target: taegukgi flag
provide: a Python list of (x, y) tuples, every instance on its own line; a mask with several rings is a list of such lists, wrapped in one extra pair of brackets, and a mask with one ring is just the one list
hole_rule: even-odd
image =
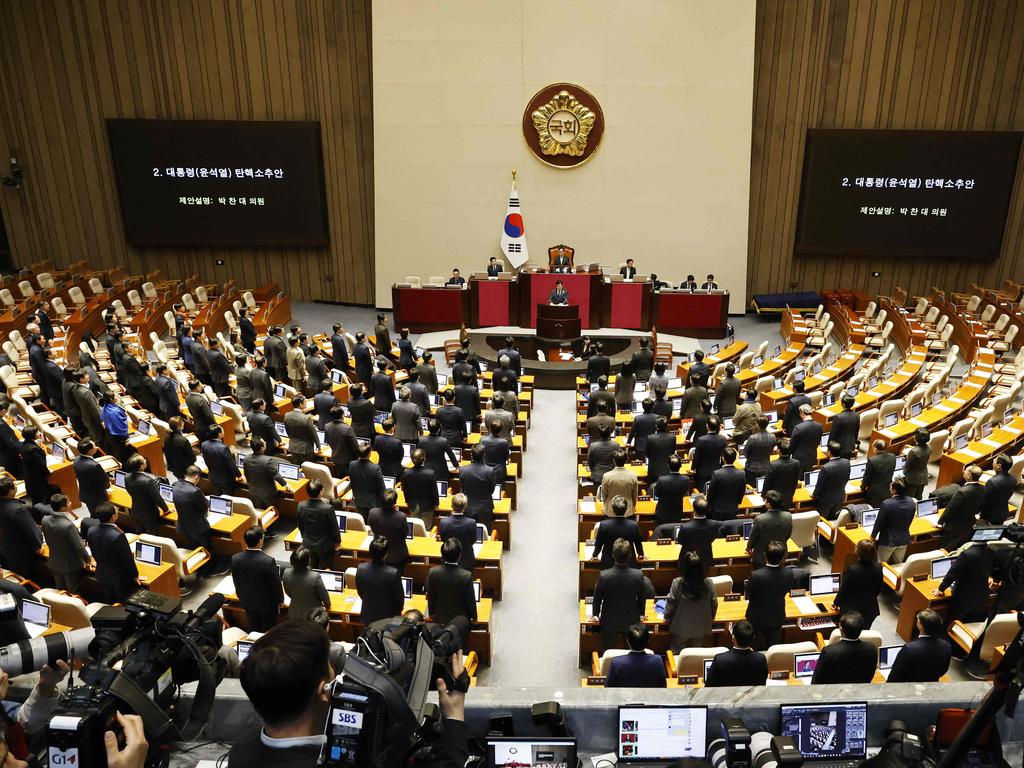
[(510, 264), (515, 268), (519, 268), (528, 261), (529, 257), (525, 231), (525, 227), (515, 181), (515, 173), (513, 173), (513, 182), (509, 197), (507, 212), (503, 222), (500, 241), (500, 247)]

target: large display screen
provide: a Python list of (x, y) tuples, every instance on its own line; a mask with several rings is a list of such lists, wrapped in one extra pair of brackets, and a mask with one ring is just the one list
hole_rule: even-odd
[(110, 119), (107, 123), (127, 242), (147, 246), (194, 245), (221, 246), (316, 246), (328, 243), (320, 134), (318, 122), (137, 120)]
[(1022, 134), (1017, 132), (981, 132), (840, 130), (814, 129), (808, 131), (795, 248), (796, 255), (844, 255), (992, 259), (999, 255), (1017, 166)]

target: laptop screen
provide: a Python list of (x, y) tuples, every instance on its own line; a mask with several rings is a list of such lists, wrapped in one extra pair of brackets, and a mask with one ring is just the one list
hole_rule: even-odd
[(980, 527), (975, 529), (971, 538), (971, 542), (989, 542), (999, 540), (1002, 536), (1005, 529), (1001, 526), (997, 527)]
[(245, 660), (249, 653), (255, 641), (239, 640), (236, 645), (236, 651), (240, 662)]
[(161, 549), (159, 546), (138, 541), (135, 544), (135, 556), (137, 560), (154, 566), (162, 564)]
[(832, 406), (836, 401), (835, 395), (831, 394), (825, 394), (822, 400), (822, 406), (827, 407)]
[(862, 518), (862, 526), (866, 529), (873, 529), (878, 513), (878, 509), (871, 509), (864, 512)]
[(343, 592), (345, 587), (343, 574), (337, 572), (321, 570), (317, 570), (324, 585), (327, 591), (332, 592)]
[(275, 422), (274, 425), (275, 430), (278, 436), (283, 437), (287, 437), (287, 431), (285, 425), (281, 422)]
[(396, 484), (396, 480), (393, 476), (383, 476), (383, 481), (384, 485), (387, 490), (393, 490)]
[(956, 558), (954, 557), (948, 557), (944, 558), (938, 558), (932, 561), (930, 565), (930, 578), (934, 580), (941, 580), (946, 576)]
[(281, 462), (278, 466), (279, 473), (284, 479), (295, 481), (299, 480), (300, 473), (299, 466), (291, 463)]
[(162, 499), (167, 502), (173, 502), (173, 490), (171, 486), (164, 483), (159, 483), (159, 493)]
[(618, 712), (618, 759), (627, 762), (657, 762), (670, 761), (686, 757), (705, 758), (707, 748), (707, 707), (637, 706), (620, 706)]
[(231, 500), (223, 496), (210, 496), (210, 507), (209, 511), (214, 514), (221, 515), (230, 515), (232, 506)]
[(487, 531), (486, 527), (482, 524), (476, 524), (476, 543), (482, 543), (486, 539)]
[(53, 443), (50, 447), (50, 452), (52, 456), (56, 459), (61, 460), (65, 459), (66, 455), (64, 447), (61, 444)]
[(817, 705), (782, 705), (781, 710), (781, 735), (790, 737), (806, 759), (862, 759), (866, 756), (867, 726), (867, 703), (847, 704)]
[(50, 625), (50, 608), (46, 604), (30, 600), (22, 600), (21, 613), (23, 621), (45, 627)]
[(124, 489), (126, 486), (126, 472), (119, 470), (114, 470), (114, 484), (118, 487)]
[(576, 748), (576, 739), (572, 737), (494, 737), (487, 739), (488, 768), (573, 768), (577, 765)]
[(144, 419), (143, 419), (138, 422), (137, 427), (138, 432), (144, 435), (149, 435), (151, 427), (150, 422)]
[(501, 496), (501, 485), (495, 485), (492, 491), (492, 500), (500, 500)]
[(956, 450), (960, 450), (967, 446), (969, 438), (968, 434), (965, 433), (957, 436), (954, 442)]
[(744, 540), (748, 540), (749, 538), (754, 524), (752, 520), (748, 520), (743, 523), (742, 535)]
[(444, 387), (448, 385), (449, 381), (449, 377), (445, 374), (437, 373), (436, 375), (438, 387)]
[(865, 473), (867, 464), (866, 461), (853, 461), (850, 465), (850, 480), (855, 480), (862, 479)]
[(928, 516), (936, 514), (937, 510), (937, 498), (927, 498), (919, 501), (917, 505), (917, 516), (920, 517)]
[(706, 681), (709, 675), (709, 671), (715, 659), (711, 658), (709, 659), (705, 659), (703, 663), (703, 679)]
[(819, 473), (818, 469), (814, 471), (810, 471), (805, 474), (805, 486), (812, 487), (816, 485)]
[(899, 652), (903, 646), (902, 645), (884, 646), (879, 649), (879, 668), (885, 670), (892, 667)]
[(216, 415), (222, 415), (224, 412), (223, 406), (219, 402), (215, 401), (210, 402), (211, 411)]
[(278, 398), (282, 398), (286, 397), (285, 385), (279, 384), (275, 386), (274, 395)]
[(344, 375), (342, 371), (337, 369), (331, 369), (331, 379), (333, 383), (342, 383)]
[(710, 350), (709, 350), (711, 354), (715, 354), (719, 352), (720, 350), (720, 345), (718, 344), (715, 344), (711, 345)]
[(891, 413), (886, 415), (884, 422), (884, 427), (889, 428), (894, 426), (898, 423), (899, 419), (899, 413)]
[(794, 655), (794, 675), (798, 678), (812, 677), (820, 655), (817, 651), (811, 653), (802, 653)]
[(839, 589), (841, 577), (840, 573), (831, 573), (827, 574), (813, 575), (810, 578), (810, 595), (815, 596), (833, 594), (837, 593)]
[(448, 481), (436, 481), (437, 488), (439, 497), (443, 497), (447, 496), (448, 490)]
[(922, 402), (918, 401), (911, 406), (911, 417), (916, 417), (920, 415), (923, 409), (923, 405)]
[(343, 534), (347, 531), (347, 515), (342, 512), (336, 512), (336, 519), (338, 524), (339, 532)]
[(404, 597), (407, 599), (411, 598), (413, 593), (413, 581), (411, 577), (401, 577), (402, 584)]
[(480, 581), (474, 581), (473, 586), (475, 602), (479, 603), (481, 598), (482, 592), (482, 585)]
[(765, 481), (765, 476), (761, 476), (756, 478), (756, 489), (758, 493), (762, 493)]

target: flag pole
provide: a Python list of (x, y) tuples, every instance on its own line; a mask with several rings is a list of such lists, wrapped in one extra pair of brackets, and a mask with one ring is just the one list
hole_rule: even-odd
[(516, 169), (512, 169), (512, 185), (514, 191), (516, 188), (517, 171)]

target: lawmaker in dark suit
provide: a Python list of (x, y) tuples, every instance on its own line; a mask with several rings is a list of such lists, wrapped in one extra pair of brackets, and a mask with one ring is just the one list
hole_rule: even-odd
[(440, 434), (441, 426), (437, 419), (431, 419), (428, 423), (428, 434), (420, 438), (416, 446), (424, 451), (426, 458), (425, 465), (433, 470), (435, 475), (435, 480), (448, 480), (451, 475), (450, 466), (457, 466), (458, 463), (447, 439)]
[(467, 511), (469, 515), (485, 525), (490, 531), (493, 527), (493, 492), (496, 485), (495, 470), (484, 462), (485, 450), (483, 445), (477, 444), (472, 447), (470, 464), (463, 466), (459, 469), (459, 483), (461, 491), (466, 495), (468, 502)]
[(805, 393), (805, 384), (803, 380), (799, 380), (792, 383), (791, 387), (796, 394), (789, 400), (782, 422), (783, 430), (787, 436), (792, 436), (792, 432), (795, 426), (801, 421), (800, 414), (800, 407), (805, 404), (810, 405), (811, 403), (810, 399)]
[(980, 510), (984, 501), (984, 489), (978, 482), (983, 474), (981, 468), (975, 465), (970, 465), (963, 471), (964, 485), (955, 491), (949, 502), (940, 515), (938, 522), (943, 531), (941, 542), (943, 547), (948, 551), (956, 550), (970, 539)]
[(677, 543), (681, 545), (680, 560), (685, 552), (694, 552), (700, 556), (702, 562), (709, 568), (714, 561), (713, 548), (713, 541), (721, 536), (722, 526), (719, 521), (707, 519), (708, 501), (702, 496), (696, 496), (693, 502), (693, 518), (681, 524), (677, 536)]
[(477, 523), (475, 519), (465, 515), (467, 501), (464, 494), (455, 494), (452, 500), (452, 514), (441, 518), (438, 527), (441, 540), (455, 539), (459, 541), (461, 548), (459, 566), (471, 572), (474, 570), (476, 560), (474, 546), (477, 540)]
[(735, 449), (727, 446), (722, 453), (724, 465), (713, 473), (708, 486), (707, 497), (709, 509), (709, 516), (713, 519), (721, 521), (735, 520), (739, 512), (739, 507), (743, 500), (746, 488), (746, 476), (745, 471), (733, 465), (737, 458)]
[(362, 444), (359, 449), (359, 457), (349, 465), (350, 486), (357, 511), (365, 520), (371, 508), (378, 507), (382, 504), (385, 487), (381, 468), (370, 460), (371, 448), (370, 444)]
[(606, 377), (611, 373), (610, 360), (602, 351), (602, 346), (599, 342), (594, 344), (594, 354), (588, 359), (586, 371), (586, 375), (587, 381), (591, 384), (597, 383), (600, 377)]
[(310, 498), (299, 503), (297, 509), (297, 527), (302, 538), (302, 545), (310, 554), (311, 564), (314, 569), (333, 569), (334, 554), (340, 545), (341, 538), (338, 521), (330, 501), (322, 498), (323, 486), (319, 480), (314, 479), (309, 481), (307, 489)]
[(800, 420), (793, 428), (790, 440), (791, 455), (800, 462), (803, 473), (809, 472), (816, 465), (818, 452), (823, 432), (822, 425), (812, 419), (813, 409), (809, 404), (799, 406)]
[(651, 490), (657, 501), (655, 509), (655, 517), (656, 525), (681, 522), (682, 518), (684, 500), (690, 495), (691, 481), (689, 475), (680, 472), (682, 461), (678, 455), (674, 454), (668, 459), (668, 471), (664, 474), (658, 476)]
[(654, 589), (648, 578), (639, 570), (628, 566), (634, 546), (624, 539), (613, 543), (614, 565), (600, 572), (595, 588), (591, 621), (600, 625), (601, 641), (601, 653), (618, 644), (620, 633), (625, 632), (628, 627), (641, 621), (646, 600), (654, 597)]
[(248, 315), (248, 309), (244, 307), (239, 311), (239, 318), (238, 322), (241, 344), (250, 354), (255, 355), (256, 351), (255, 343), (258, 335), (255, 326)]
[(614, 457), (621, 448), (617, 442), (612, 439), (612, 428), (605, 424), (597, 438), (592, 437), (587, 450), (587, 464), (591, 474), (591, 479), (594, 486), (600, 488), (605, 475), (615, 468)]
[(619, 539), (629, 542), (635, 553), (636, 560), (631, 560), (629, 564), (634, 565), (636, 561), (643, 559), (644, 555), (642, 533), (636, 520), (631, 517), (625, 517), (628, 507), (626, 500), (620, 496), (616, 496), (609, 504), (613, 517), (606, 516), (598, 525), (595, 540), (594, 550), (591, 557), (592, 561), (600, 561), (600, 568), (604, 570), (613, 566), (614, 546)]
[(166, 364), (161, 363), (156, 366), (156, 376), (154, 380), (158, 395), (159, 413), (162, 419), (168, 420), (173, 417), (180, 414), (179, 386), (167, 373), (167, 368)]
[(766, 510), (755, 516), (747, 544), (747, 551), (751, 556), (755, 568), (763, 567), (766, 563), (765, 553), (768, 542), (777, 541), (787, 544), (791, 536), (793, 524), (791, 512), (782, 505), (780, 496), (777, 491), (771, 490), (763, 493), (763, 498), (766, 504)]
[(937, 597), (952, 586), (952, 591), (947, 608), (946, 619), (947, 627), (957, 619), (965, 623), (985, 620), (988, 613), (989, 583), (994, 567), (994, 555), (984, 542), (976, 542), (959, 554), (933, 595)]
[(715, 410), (721, 419), (730, 418), (735, 414), (738, 404), (741, 388), (741, 383), (735, 376), (735, 364), (727, 363), (725, 367), (725, 374), (715, 389)]
[(0, 401), (0, 465), (4, 466), (12, 475), (19, 479), (23, 477), (20, 455), (20, 443), (11, 425), (6, 422), (5, 418), (8, 414), (11, 402), (5, 399)]
[(1000, 454), (995, 458), (994, 463), (995, 474), (988, 480), (984, 487), (984, 494), (980, 512), (980, 518), (994, 525), (1002, 525), (1009, 516), (1009, 503), (1016, 486), (1016, 480), (1009, 472), (1012, 465), (1012, 459), (1005, 454)]
[(373, 357), (366, 340), (365, 334), (359, 331), (356, 335), (356, 342), (353, 348), (353, 353), (355, 369), (357, 377), (364, 386), (368, 386), (373, 373)]
[(361, 601), (360, 622), (367, 625), (379, 620), (401, 615), (405, 600), (401, 576), (398, 570), (385, 562), (388, 546), (387, 538), (376, 535), (369, 545), (370, 562), (361, 562), (356, 569), (356, 588)]
[(211, 338), (209, 342), (210, 346), (208, 356), (212, 385), (218, 396), (223, 397), (232, 394), (229, 381), (233, 368), (230, 362), (221, 350), (218, 339)]
[(518, 375), (511, 367), (511, 361), (506, 355), (499, 355), (499, 366), (492, 373), (492, 389), (497, 392), (510, 391), (514, 393), (519, 393), (519, 382)]
[[(448, 539), (441, 544), (442, 565), (432, 567), (427, 576), (425, 587), (429, 618), (435, 623), (446, 625), (461, 615), (471, 624), (477, 620), (477, 607), (475, 599), (472, 574), (458, 565), (461, 555), (461, 546), (457, 539)], [(464, 651), (468, 642), (468, 627), (467, 632), (462, 639)]]
[(635, 415), (627, 439), (627, 445), (632, 445), (637, 458), (642, 460), (646, 458), (646, 445), (649, 436), (655, 432), (658, 417), (653, 412), (653, 399), (645, 398), (642, 402), (642, 413)]
[(325, 441), (331, 450), (331, 459), (333, 467), (333, 476), (340, 479), (348, 476), (348, 468), (351, 462), (358, 456), (359, 444), (353, 428), (343, 420), (344, 408), (340, 403), (335, 403), (330, 410), (331, 417), (324, 429)]
[(231, 570), (234, 587), (239, 603), (246, 613), (250, 631), (265, 632), (276, 624), (284, 598), (280, 568), (274, 559), (262, 551), (264, 532), (260, 526), (254, 525), (243, 534), (247, 550), (232, 555)]
[(203, 384), (199, 380), (194, 380), (189, 384), (190, 392), (186, 399), (186, 406), (192, 418), (195, 433), (201, 443), (209, 437), (211, 428), (216, 424), (216, 418), (206, 397), (202, 392)]
[(633, 259), (628, 259), (625, 265), (620, 268), (619, 273), (622, 276), (626, 279), (631, 280), (636, 276), (637, 272)]
[(648, 653), (646, 649), (649, 637), (649, 631), (642, 623), (636, 623), (629, 626), (625, 632), (629, 653), (615, 657), (611, 661), (610, 667), (605, 683), (605, 687), (612, 688), (620, 687), (637, 688), (662, 688), (667, 686), (667, 677), (665, 663), (660, 655)]
[(349, 356), (343, 328), (341, 324), (335, 323), (332, 327), (332, 334), (330, 338), (331, 350), (331, 358), (333, 368), (347, 373), (349, 365)]
[(158, 479), (147, 471), (148, 467), (146, 459), (140, 454), (134, 454), (126, 464), (127, 475), (125, 479), (125, 487), (131, 499), (131, 519), (139, 533), (156, 534), (161, 516), (169, 511), (168, 503), (160, 496)]
[(193, 547), (204, 547), (212, 553), (212, 542), (211, 527), (208, 520), (209, 502), (205, 495), (197, 486), (201, 476), (199, 468), (191, 465), (186, 471), (183, 479), (176, 481), (172, 487), (172, 498), (177, 516), (177, 529)]
[(667, 473), (669, 469), (669, 461), (671, 457), (676, 455), (676, 435), (668, 431), (668, 422), (666, 418), (658, 415), (655, 427), (655, 433), (648, 437), (645, 450), (648, 467), (647, 478), (657, 478)]
[(860, 638), (864, 625), (864, 621), (857, 611), (847, 611), (840, 620), (841, 639), (836, 643), (827, 646), (821, 651), (811, 680), (812, 684), (871, 683), (878, 665), (878, 650), (873, 644)]
[(892, 480), (890, 488), (892, 497), (881, 502), (871, 535), (878, 547), (880, 563), (901, 563), (910, 542), (910, 526), (916, 514), (916, 501), (907, 494), (907, 484), (904, 478), (898, 477)]
[(493, 469), (496, 483), (503, 484), (507, 479), (507, 470), (511, 455), (511, 439), (500, 436), (503, 426), (499, 420), (493, 418), (487, 424), (488, 433), (482, 437), (480, 443), (484, 448), (484, 463)]
[(396, 400), (394, 392), (394, 383), (391, 377), (387, 372), (387, 362), (378, 358), (378, 371), (370, 378), (370, 392), (372, 396), (374, 406), (377, 411), (388, 413)]
[(883, 586), (882, 566), (878, 561), (875, 543), (870, 539), (862, 539), (856, 545), (857, 560), (846, 567), (841, 579), (840, 587), (834, 601), (841, 614), (855, 611), (862, 617), (863, 629), (869, 629), (879, 614), (878, 596)]
[(403, 473), (405, 456), (403, 443), (394, 435), (395, 429), (394, 423), (390, 417), (383, 421), (381, 425), (384, 434), (378, 434), (373, 444), (378, 456), (378, 461), (384, 476), (400, 480)]
[(722, 464), (722, 454), (728, 442), (726, 437), (720, 434), (720, 423), (717, 417), (711, 416), (707, 423), (708, 433), (697, 439), (694, 446), (691, 468), (695, 475), (695, 489), (699, 492), (704, 491), (704, 486), (710, 479), (712, 475)]
[(316, 428), (310, 416), (301, 411), (306, 399), (299, 395), (292, 398), (293, 409), (285, 414), (283, 421), (288, 439), (288, 451), (295, 463), (299, 464), (313, 460), (314, 455), (322, 448)]
[(364, 395), (364, 386), (359, 384), (350, 385), (350, 396), (348, 407), (351, 417), (351, 424), (356, 437), (372, 440), (375, 436), (374, 419), (376, 412), (373, 405)]
[(78, 595), (83, 567), (89, 562), (90, 558), (78, 529), (68, 511), (68, 498), (62, 494), (53, 494), (41, 525), (48, 549), (48, 565), (54, 577), (57, 589), (63, 589)]
[(88, 536), (89, 547), (96, 564), (96, 580), (106, 588), (109, 602), (123, 602), (139, 588), (138, 571), (131, 548), (124, 533), (116, 526), (117, 510), (111, 502), (103, 502), (97, 509), (99, 524), (90, 530)]
[(514, 347), (514, 339), (510, 336), (505, 337), (505, 347), (498, 351), (499, 356), (507, 356), (509, 359), (509, 368), (515, 372), (517, 376), (521, 376), (522, 372), (521, 353)]
[[(468, 434), (466, 422), (474, 419), (479, 414), (479, 392), (473, 384), (460, 384), (454, 390), (447, 388), (442, 392), (443, 405), (436, 410), (435, 417), (440, 427), (440, 435), (446, 439), (452, 448), (461, 448)], [(474, 409), (471, 414), (454, 403), (458, 390), (462, 388), (472, 390), (470, 400)]]
[(182, 477), (187, 467), (195, 463), (196, 453), (187, 437), (183, 434), (184, 420), (179, 416), (174, 416), (167, 422), (170, 430), (164, 442), (163, 451), (167, 469), (177, 477)]
[(73, 467), (78, 485), (80, 498), (89, 510), (90, 515), (94, 515), (98, 505), (107, 499), (107, 490), (110, 484), (109, 477), (95, 457), (99, 450), (90, 438), (82, 438), (78, 444), (79, 455), (74, 460)]
[(486, 271), (488, 277), (495, 277), (501, 274), (503, 270), (502, 264), (497, 261), (496, 257), (491, 256), (489, 260)]
[(887, 677), (887, 682), (912, 682), (916, 683), (937, 682), (948, 672), (951, 658), (951, 646), (945, 635), (942, 617), (933, 611), (927, 609), (919, 612), (916, 618), (917, 638), (907, 643), (900, 649)]
[(767, 474), (771, 464), (771, 459), (776, 447), (776, 439), (768, 429), (770, 421), (767, 416), (762, 415), (757, 418), (758, 431), (752, 434), (743, 444), (743, 451), (745, 460), (744, 469), (748, 484), (755, 485), (756, 479)]
[(557, 281), (554, 288), (549, 295), (549, 304), (554, 305), (567, 305), (569, 301), (568, 293), (565, 288), (562, 281)]
[(339, 404), (332, 391), (333, 385), (329, 379), (319, 381), (315, 388), (319, 390), (313, 399), (313, 411), (317, 417), (317, 428), (323, 431), (332, 417), (332, 410), (334, 406)]
[(411, 457), (413, 466), (402, 473), (401, 484), (410, 516), (421, 518), (428, 529), (433, 527), (435, 515), (440, 499), (434, 471), (425, 465), (426, 454), (422, 449), (418, 448), (413, 450)]
[(761, 650), (781, 641), (781, 629), (786, 619), (786, 597), (790, 590), (799, 586), (800, 581), (805, 580), (805, 573), (798, 571), (794, 568), (782, 565), (786, 552), (786, 545), (781, 542), (770, 542), (766, 548), (766, 566), (753, 571), (746, 583), (746, 594), (748, 601), (746, 616), (754, 628), (757, 645)]
[(733, 646), (730, 650), (716, 655), (709, 668), (704, 683), (705, 687), (750, 686), (764, 685), (768, 676), (767, 662), (764, 654), (753, 650), (754, 630), (749, 621), (741, 620), (733, 623), (731, 631)]
[(921, 427), (914, 432), (915, 444), (907, 451), (904, 469), (904, 477), (908, 485), (908, 494), (919, 500), (923, 497), (923, 491), (929, 480), (928, 465), (930, 461), (931, 452), (930, 443), (931, 437), (928, 429)]
[(384, 491), (380, 506), (370, 510), (366, 519), (367, 524), (375, 535), (381, 535), (386, 537), (389, 545), (386, 561), (402, 572), (409, 557), (407, 541), (408, 518), (403, 511), (397, 508), (397, 493), (390, 489)]
[(218, 424), (210, 430), (210, 438), (201, 444), (201, 453), (206, 466), (209, 479), (218, 494), (231, 495), (235, 493), (236, 486), (241, 474), (234, 455), (231, 450), (222, 440), (223, 429)]
[(21, 461), (25, 476), (24, 480), (26, 492), (34, 504), (44, 503), (52, 493), (59, 489), (49, 483), (50, 472), (46, 460), (46, 453), (37, 442), (38, 430), (35, 426), (27, 426), (22, 428)]
[(779, 458), (770, 464), (762, 485), (762, 495), (772, 489), (780, 494), (780, 506), (787, 509), (791, 508), (793, 503), (793, 497), (802, 476), (802, 467), (799, 461), (792, 457), (789, 439), (783, 438), (779, 443)]
[(849, 394), (844, 394), (841, 399), (843, 410), (836, 414), (831, 423), (830, 432), (830, 440), (839, 443), (840, 447), (839, 455), (843, 458), (848, 459), (852, 458), (857, 451), (860, 422), (860, 415), (853, 408), (856, 402), (854, 397)]
[(284, 484), (284, 480), (279, 473), (279, 461), (266, 453), (266, 445), (262, 439), (254, 436), (249, 440), (253, 452), (245, 458), (243, 464), (245, 475), (251, 498), (256, 508), (263, 509), (275, 505), (278, 499), (278, 484)]
[(614, 394), (607, 390), (608, 380), (606, 376), (600, 376), (597, 381), (597, 389), (590, 391), (587, 401), (587, 417), (589, 419), (597, 414), (601, 403), (605, 403), (604, 413), (609, 414), (614, 414), (616, 410), (616, 402)]
[(850, 464), (849, 460), (840, 456), (840, 445), (831, 440), (828, 445), (829, 458), (820, 471), (812, 495), (820, 515), (827, 520), (835, 520), (846, 500), (846, 488), (850, 475)]
[(886, 443), (882, 440), (876, 440), (873, 444), (874, 454), (867, 460), (861, 486), (865, 502), (873, 507), (879, 507), (883, 501), (890, 497), (890, 488), (894, 474), (896, 463), (896, 456), (886, 449)]

